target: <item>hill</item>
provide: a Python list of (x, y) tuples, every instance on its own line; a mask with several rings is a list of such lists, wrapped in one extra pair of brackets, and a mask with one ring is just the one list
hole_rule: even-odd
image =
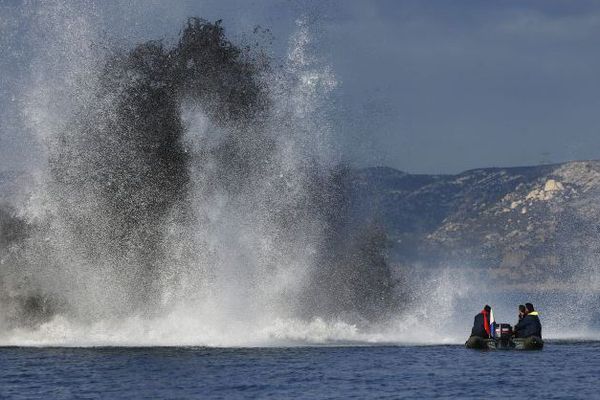
[(431, 267), (458, 265), (481, 269), (506, 281), (516, 283), (531, 279), (548, 283), (557, 282), (570, 275), (574, 268), (594, 263), (600, 251), (600, 161), (576, 161), (562, 164), (511, 168), (488, 168), (472, 170), (455, 175), (412, 175), (388, 168), (370, 168), (357, 171), (352, 184), (356, 200), (355, 211), (359, 218), (368, 218), (386, 226), (391, 242), (390, 257), (394, 264)]

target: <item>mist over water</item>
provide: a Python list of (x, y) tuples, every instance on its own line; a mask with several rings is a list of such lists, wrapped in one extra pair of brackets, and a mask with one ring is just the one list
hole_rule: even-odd
[[(37, 6), (29, 38), (37, 51), (20, 99), (22, 121), (44, 150), (42, 158), (30, 167), (35, 181), (2, 217), (0, 291), (0, 343), (26, 345), (180, 345), (236, 346), (341, 343), (455, 343), (465, 341), (473, 316), (485, 302), (493, 304), (507, 322), (523, 295), (486, 294), (494, 283), (471, 276), (468, 271), (456, 267), (415, 276), (389, 266), (385, 257), (386, 235), (379, 225), (351, 219), (350, 170), (344, 166), (331, 134), (328, 96), (339, 84), (327, 64), (310, 53), (312, 37), (309, 23), (299, 19), (285, 60), (273, 60), (259, 40), (236, 43), (228, 38), (223, 24), (194, 18), (183, 21), (180, 37), (128, 45), (97, 33), (94, 10), (84, 12), (71, 5)], [(550, 318), (549, 331), (559, 337), (560, 323)]]
[(311, 39), (307, 24), (300, 20), (283, 67), (274, 68), (260, 43), (252, 46), (229, 42), (220, 23), (193, 18), (184, 23), (179, 38), (171, 43), (150, 41), (128, 48), (97, 37), (87, 20), (93, 17), (65, 5), (41, 8), (33, 19), (38, 52), (24, 96), (23, 118), (47, 150), (26, 203), (16, 205), (20, 234), (11, 236), (2, 255), (2, 340), (6, 343), (109, 344), (254, 344), (280, 340), (319, 341), (338, 337), (344, 331), (351, 336), (400, 311), (402, 292), (384, 259), (385, 235), (375, 226), (361, 226), (349, 219), (348, 170), (337, 158), (323, 110), (329, 93), (337, 84), (332, 72), (306, 51)]

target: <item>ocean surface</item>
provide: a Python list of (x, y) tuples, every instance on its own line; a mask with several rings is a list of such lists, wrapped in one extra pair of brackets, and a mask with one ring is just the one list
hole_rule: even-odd
[(358, 346), (267, 348), (189, 348), (167, 347), (137, 348), (110, 347), (98, 348), (32, 348), (6, 347), (0, 349), (0, 398), (28, 399), (33, 398), (109, 398), (113, 399), (140, 398), (176, 399), (189, 398), (214, 399), (294, 398), (311, 399), (453, 398), (468, 399), (494, 398), (511, 399), (591, 399), (600, 398), (600, 342), (549, 342), (542, 351), (472, 351), (458, 345), (430, 346)]

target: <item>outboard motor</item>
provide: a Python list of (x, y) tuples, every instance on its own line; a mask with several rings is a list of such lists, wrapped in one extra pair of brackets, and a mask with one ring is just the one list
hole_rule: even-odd
[(496, 325), (495, 332), (496, 348), (501, 349), (508, 349), (513, 347), (512, 338), (513, 334), (513, 330), (511, 325), (506, 323), (501, 323)]

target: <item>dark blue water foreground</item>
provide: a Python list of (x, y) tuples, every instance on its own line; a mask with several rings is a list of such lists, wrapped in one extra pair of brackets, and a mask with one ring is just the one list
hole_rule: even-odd
[(163, 399), (192, 398), (212, 399), (283, 398), (325, 399), (336, 398), (376, 399), (387, 398), (453, 398), (470, 399), (493, 398), (516, 399), (536, 398), (551, 399), (578, 398), (585, 399), (600, 398), (600, 342), (572, 343), (549, 343), (541, 352), (484, 352), (465, 349), (459, 346), (397, 347), (334, 347), (233, 349), (187, 348), (0, 348), (0, 398), (159, 398)]

